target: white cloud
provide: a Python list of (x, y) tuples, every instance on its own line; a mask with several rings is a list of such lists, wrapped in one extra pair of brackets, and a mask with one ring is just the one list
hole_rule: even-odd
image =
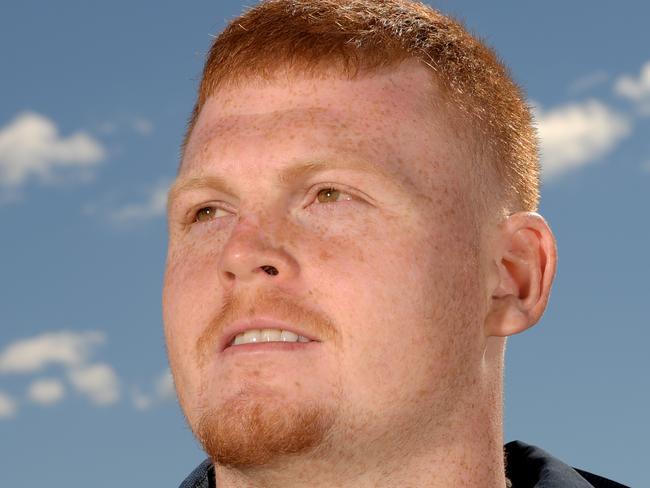
[(123, 133), (126, 131), (134, 132), (142, 136), (150, 136), (154, 131), (154, 125), (152, 121), (142, 116), (122, 115), (110, 120), (105, 121), (96, 126), (97, 132), (109, 136), (113, 136), (120, 132)]
[(120, 386), (118, 378), (114, 371), (109, 365), (101, 363), (85, 365), (70, 370), (68, 376), (71, 383), (78, 392), (88, 397), (89, 400), (96, 405), (103, 406), (114, 404), (119, 400), (120, 392)]
[(138, 387), (133, 387), (131, 393), (132, 400), (134, 405), (136, 409), (141, 410), (148, 410), (153, 404), (153, 398), (150, 396), (143, 393)]
[[(11, 343), (0, 353), (0, 373), (9, 374), (22, 374), (38, 372), (47, 366), (56, 364), (64, 367), (69, 381), (74, 390), (86, 397), (95, 405), (104, 406), (116, 403), (120, 397), (120, 381), (112, 367), (106, 364), (91, 362), (91, 356), (95, 345), (105, 342), (105, 334), (98, 331), (78, 332), (60, 331), (43, 334)], [(27, 389), (27, 398), (36, 404), (48, 405), (61, 401), (65, 395), (65, 388), (61, 379), (51, 378), (41, 378), (32, 382)], [(0, 398), (0, 416), (12, 414), (15, 409), (15, 403), (5, 395)]]
[(0, 373), (33, 373), (53, 364), (59, 364), (69, 367), (82, 364), (87, 361), (94, 346), (105, 342), (105, 336), (102, 332), (96, 331), (80, 332), (61, 331), (46, 333), (30, 338), (16, 341), (6, 346), (0, 354)]
[(595, 162), (613, 150), (632, 130), (631, 124), (627, 117), (615, 111), (597, 100), (590, 100), (580, 103), (572, 103), (546, 110), (532, 103), (540, 139), (543, 174), (545, 180), (551, 179), (564, 173)]
[(161, 375), (156, 382), (156, 392), (159, 399), (166, 400), (170, 400), (176, 398), (176, 392), (174, 387), (173, 378), (170, 370), (166, 369)]
[(117, 125), (116, 123), (107, 121), (100, 124), (97, 130), (101, 133), (106, 135), (110, 135), (115, 133), (117, 130)]
[(614, 87), (615, 93), (635, 103), (640, 114), (646, 116), (650, 116), (650, 61), (647, 61), (642, 67), (638, 78), (626, 75), (619, 77), (616, 81)]
[(154, 382), (154, 390), (152, 394), (148, 395), (142, 392), (139, 388), (135, 387), (132, 390), (132, 400), (135, 407), (140, 410), (146, 410), (159, 403), (175, 399), (176, 398), (176, 394), (171, 373), (168, 367)]
[(162, 216), (166, 213), (167, 195), (170, 185), (170, 181), (162, 181), (152, 187), (145, 202), (126, 205), (111, 213), (111, 218), (117, 222), (126, 222), (144, 220)]
[(61, 137), (55, 124), (45, 116), (32, 112), (25, 112), (18, 115), (6, 126), (0, 129), (0, 186), (11, 189), (19, 188), (26, 183), (28, 179), (33, 178), (45, 183), (50, 183), (72, 176), (88, 177), (88, 171), (106, 157), (106, 152), (102, 144), (86, 132), (80, 131), (65, 138)]
[(153, 125), (151, 121), (142, 117), (136, 117), (132, 122), (132, 127), (134, 131), (141, 135), (150, 135), (153, 131)]
[(579, 94), (594, 88), (597, 86), (609, 81), (610, 77), (609, 74), (603, 71), (597, 71), (588, 74), (575, 80), (569, 87), (569, 92), (573, 95)]
[(64, 386), (60, 380), (56, 379), (40, 379), (33, 381), (29, 388), (27, 395), (29, 399), (36, 403), (43, 405), (50, 405), (58, 402), (63, 399), (65, 392)]
[(16, 413), (17, 409), (17, 405), (14, 399), (7, 394), (1, 391), (0, 392), (0, 419), (8, 419), (14, 417)]

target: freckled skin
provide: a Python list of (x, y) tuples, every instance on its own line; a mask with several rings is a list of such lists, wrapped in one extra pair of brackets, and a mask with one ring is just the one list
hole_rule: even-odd
[[(492, 383), (499, 371), (487, 371), (483, 356), (487, 342), (482, 326), (486, 306), (475, 211), (470, 200), (468, 145), (456, 139), (443, 114), (427, 109), (430, 75), (420, 66), (408, 62), (391, 72), (353, 80), (293, 78), (290, 83), (251, 83), (218, 91), (204, 105), (188, 145), (179, 176), (220, 175), (235, 189), (231, 196), (209, 191), (189, 193), (169, 206), (169, 248), (163, 295), (163, 316), (171, 366), (182, 409), (195, 432), (201, 416), (239, 398), (251, 405), (264, 404), (275, 416), (292, 407), (306, 411), (315, 408), (332, 420), (316, 450), (266, 457), (263, 465), (217, 466), (219, 487), (244, 486), (499, 486), (503, 478), (500, 450), (498, 398)], [(331, 320), (336, 340), (324, 341), (307, 362), (289, 353), (200, 363), (195, 353), (197, 343), (229, 294), (245, 299), (268, 287), (279, 289), (303, 305), (315, 307)], [(286, 187), (275, 185), (275, 175), (296, 160), (354, 155), (382, 166), (393, 175), (391, 182), (338, 168)], [(237, 211), (218, 222), (190, 225), (181, 218), (192, 208), (223, 200)], [(305, 200), (310, 188), (319, 183), (338, 184), (359, 192), (354, 200), (322, 204)], [(261, 266), (274, 265), (279, 273), (275, 277), (259, 271)]]

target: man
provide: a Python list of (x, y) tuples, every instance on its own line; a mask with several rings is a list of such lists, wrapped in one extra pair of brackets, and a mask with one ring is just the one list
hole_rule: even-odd
[(469, 35), (460, 24), (423, 5), (402, 0), (276, 0), (261, 3), (231, 22), (210, 48), (184, 146), (178, 177), (168, 197), (169, 247), (163, 295), (164, 324), (170, 363), (179, 400), (190, 427), (209, 456), (183, 483), (182, 487), (492, 487), (622, 486), (573, 469), (538, 448), (518, 442), (503, 447), (502, 418), (503, 361), (506, 338), (536, 324), (546, 307), (557, 262), (554, 236), (537, 209), (539, 197), (537, 142), (525, 98), (491, 50)]

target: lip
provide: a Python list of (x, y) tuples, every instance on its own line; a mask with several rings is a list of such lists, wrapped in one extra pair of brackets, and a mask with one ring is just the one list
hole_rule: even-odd
[(267, 354), (293, 352), (295, 353), (313, 351), (321, 346), (321, 342), (313, 341), (304, 343), (296, 342), (273, 342), (268, 342), (241, 344), (235, 346), (227, 347), (221, 354), (224, 359), (231, 356)]
[[(252, 317), (235, 321), (224, 328), (219, 344), (219, 352), (223, 352), (237, 335), (252, 329), (267, 329), (265, 328), (285, 330), (310, 339), (311, 341), (320, 342), (320, 340), (312, 334), (299, 328), (281, 321), (276, 320), (264, 317)], [(269, 345), (274, 343), (265, 343)], [(310, 343), (301, 343), (305, 345)]]

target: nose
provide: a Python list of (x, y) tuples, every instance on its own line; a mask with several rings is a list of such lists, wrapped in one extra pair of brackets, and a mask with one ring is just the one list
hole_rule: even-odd
[(298, 264), (294, 257), (290, 254), (280, 245), (274, 243), (268, 234), (263, 231), (259, 226), (240, 222), (233, 231), (221, 254), (219, 265), (219, 273), (223, 286), (232, 287), (236, 283), (247, 283), (255, 281), (274, 280), (273, 284), (290, 281), (298, 275)]

